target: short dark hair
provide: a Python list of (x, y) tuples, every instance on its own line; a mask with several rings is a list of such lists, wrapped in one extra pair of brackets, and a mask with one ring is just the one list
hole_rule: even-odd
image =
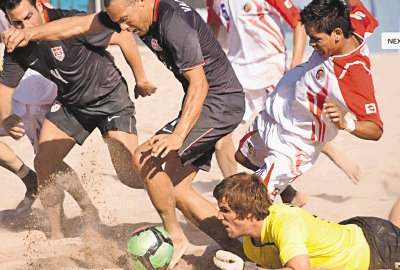
[(267, 187), (263, 184), (259, 175), (255, 174), (249, 174), (243, 172), (228, 177), (221, 181), (215, 188), (212, 195), (220, 202), (223, 198), (227, 201), (228, 206), (236, 213), (239, 219), (245, 219), (248, 214), (250, 214), (258, 220), (263, 220), (269, 213), (269, 208), (272, 204)]
[[(106, 8), (109, 7), (110, 3), (111, 5), (112, 0), (104, 0), (104, 5)], [(124, 0), (124, 1), (127, 5), (132, 3), (134, 1), (130, 0)]]
[(322, 33), (331, 34), (336, 27), (342, 29), (345, 38), (349, 38), (352, 34), (353, 30), (351, 26), (349, 8), (347, 5), (340, 0), (314, 0), (304, 8), (301, 12), (301, 23), (306, 27), (314, 27), (317, 32)]
[[(21, 4), (22, 0), (1, 0), (0, 2), (0, 6), (3, 12), (6, 13), (6, 10), (11, 10), (17, 7)], [(32, 5), (33, 6), (36, 8), (36, 0), (28, 0)]]

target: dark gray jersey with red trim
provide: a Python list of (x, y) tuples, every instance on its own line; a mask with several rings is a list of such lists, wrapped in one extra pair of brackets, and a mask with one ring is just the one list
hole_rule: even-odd
[[(169, 69), (173, 72), (175, 76), (181, 83), (186, 93), (189, 83), (182, 73), (182, 71), (190, 69), (199, 65), (203, 65), (208, 83), (210, 93), (219, 94), (237, 92), (242, 92), (242, 87), (236, 76), (230, 63), (216, 38), (202, 18), (195, 10), (179, 0), (156, 0), (154, 6), (154, 20), (148, 32), (141, 39), (157, 56), (160, 61)], [(119, 25), (111, 20), (106, 12), (101, 12), (99, 15), (100, 22), (107, 27), (121, 32)]]
[[(30, 68), (37, 71), (47, 78), (56, 83), (58, 87), (58, 99), (62, 101), (65, 105), (70, 106), (90, 114), (92, 112), (96, 111), (96, 113), (103, 112), (106, 114), (117, 111), (132, 104), (132, 102), (127, 94), (123, 100), (113, 102), (114, 89), (121, 86), (126, 87), (126, 83), (114, 63), (113, 57), (105, 49), (108, 45), (113, 31), (109, 30), (101, 33), (83, 35), (59, 41), (52, 41), (30, 42), (27, 47), (17, 48), (14, 52), (8, 53), (5, 49), (3, 69), (0, 76), (0, 83), (12, 87), (16, 87), (22, 78), (26, 69)], [(65, 17), (84, 15), (85, 13), (74, 10), (46, 9), (49, 21), (53, 21)]]

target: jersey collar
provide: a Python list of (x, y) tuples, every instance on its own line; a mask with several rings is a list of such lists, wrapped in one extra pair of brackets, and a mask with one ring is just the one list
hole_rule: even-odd
[(159, 9), (160, 0), (155, 0), (154, 4), (153, 13), (153, 22), (157, 22), (158, 18), (158, 7)]
[(48, 23), (50, 21), (48, 13), (48, 8), (43, 4), (42, 3), (43, 11), (43, 12), (45, 23)]

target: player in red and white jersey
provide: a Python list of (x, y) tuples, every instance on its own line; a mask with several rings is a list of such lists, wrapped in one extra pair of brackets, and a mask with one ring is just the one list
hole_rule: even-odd
[[(326, 143), (332, 141), (340, 130), (345, 130), (360, 138), (370, 140), (379, 140), (383, 131), (383, 126), (375, 98), (367, 47), (364, 42), (365, 33), (372, 31), (377, 26), (377, 22), (361, 3), (353, 4), (350, 14), (346, 5), (339, 0), (313, 0), (301, 13), (301, 20), (305, 27), (314, 51), (309, 60), (287, 72), (279, 82), (274, 92), (266, 98), (266, 111), (261, 112), (248, 132), (240, 142), (240, 148), (237, 154), (238, 161), (246, 165), (261, 166), (259, 172), (272, 195), (277, 195), (292, 181), (312, 166)], [(353, 114), (356, 120), (343, 116), (347, 113)]]
[[(217, 36), (222, 23), (228, 32), (228, 57), (235, 72), (244, 89), (246, 106), (242, 123), (250, 123), (256, 114), (263, 110), (267, 93), (272, 92), (279, 80), (283, 75), (286, 69), (286, 50), (284, 42), (285, 36), (283, 25), (283, 20), (294, 30), (293, 59), (291, 63), (291, 67), (301, 64), (306, 40), (305, 31), (300, 22), (300, 13), (291, 0), (255, 0), (251, 1), (237, 0), (207, 0), (208, 15), (207, 22)], [(216, 143), (216, 157), (224, 177), (236, 173), (236, 163), (234, 159), (234, 148), (232, 138), (229, 136)]]

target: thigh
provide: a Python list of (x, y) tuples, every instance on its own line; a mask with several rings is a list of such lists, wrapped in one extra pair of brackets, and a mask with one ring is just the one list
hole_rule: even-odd
[(36, 158), (46, 161), (49, 164), (57, 163), (61, 162), (64, 158), (74, 146), (76, 142), (74, 138), (70, 136), (50, 121), (46, 119), (43, 123), (42, 128), (39, 139), (39, 143), (38, 152)]
[(47, 120), (70, 137), (74, 138), (75, 141), (81, 146), (86, 139), (96, 127), (97, 122), (95, 116), (85, 115), (81, 112), (77, 112), (71, 107), (63, 104), (63, 103), (56, 99), (52, 105), (50, 109), (45, 116)]

